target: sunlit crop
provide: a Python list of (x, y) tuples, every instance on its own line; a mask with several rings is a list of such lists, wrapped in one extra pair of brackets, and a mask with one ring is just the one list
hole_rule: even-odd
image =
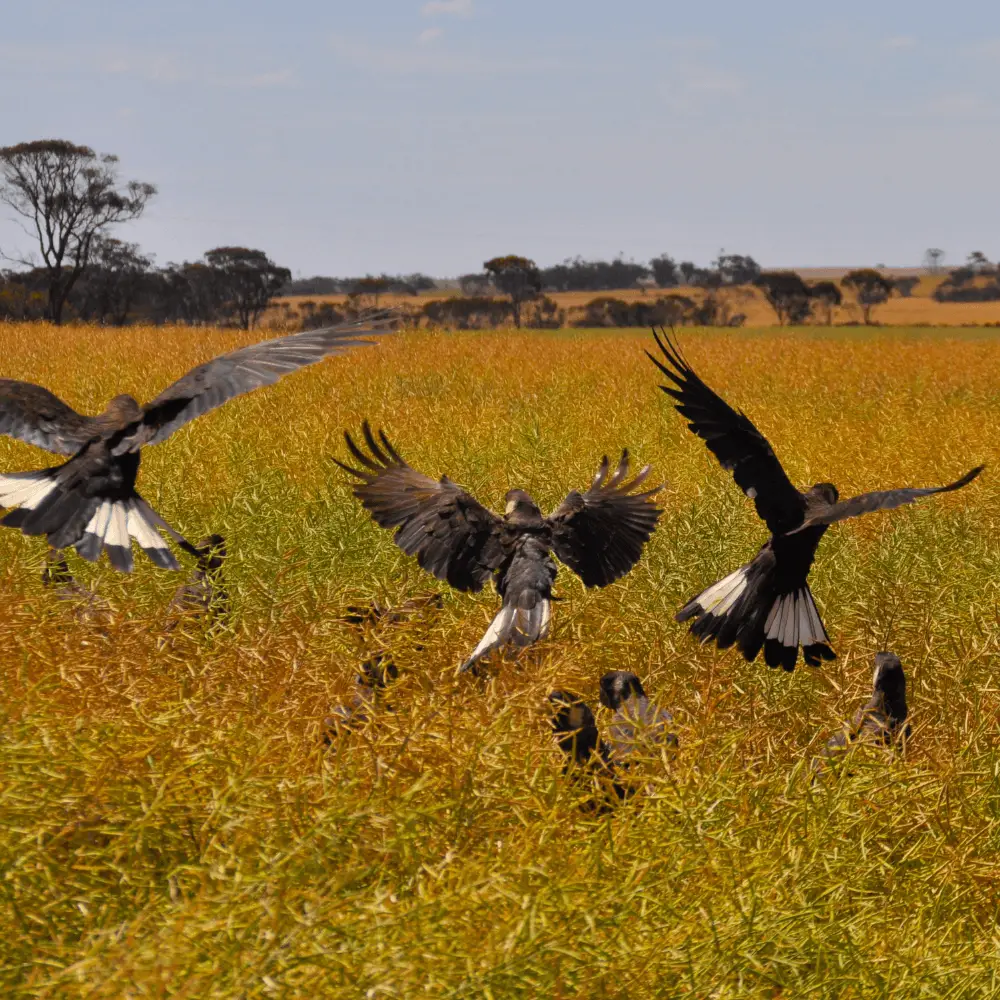
[[(936, 331), (678, 331), (695, 370), (758, 424), (799, 486), (830, 479), (846, 494), (889, 485), (941, 485), (984, 461), (988, 472), (964, 492), (831, 528), (810, 581), (840, 659), (789, 676), (694, 643), (672, 615), (685, 600), (750, 557), (767, 535), (748, 502), (658, 391), (648, 332), (407, 333), (307, 370), (205, 416), (144, 455), (138, 489), (192, 541), (212, 530), (227, 536), (232, 617), (211, 635), (194, 624), (162, 637), (163, 612), (182, 575), (156, 571), (140, 553), (131, 578), (72, 558), (73, 571), (112, 603), (112, 620), (82, 623), (39, 582), (45, 543), (0, 528), (0, 894), (0, 979), (5, 997), (400, 997), (960, 997), (1000, 995), (1000, 782), (998, 661), (1000, 344), (993, 336)], [(550, 639), (478, 680), (454, 675), (498, 606), (495, 594), (457, 595), (423, 574), (361, 510), (329, 456), (344, 455), (342, 430), (381, 425), (407, 461), (433, 477), (446, 473), (497, 510), (508, 487), (526, 487), (547, 510), (624, 447), (665, 482), (662, 522), (639, 566), (622, 582), (591, 593), (563, 569)], [(195, 363), (256, 338), (254, 334), (184, 329), (103, 329), (0, 325), (0, 375), (37, 381), (92, 414), (119, 391), (148, 399)], [(676, 719), (682, 752), (672, 763), (647, 768), (651, 789), (604, 816), (583, 813), (546, 724), (543, 699), (554, 686), (580, 691), (596, 706), (598, 677), (611, 668), (632, 669)], [(869, 694), (872, 654), (884, 647), (898, 652), (908, 672), (913, 734), (903, 760), (864, 747), (814, 785), (810, 757)], [(329, 752), (321, 744), (322, 718), (350, 693), (359, 661), (378, 644), (390, 649), (401, 671), (384, 712)], [(431, 588), (446, 594), (443, 610), (362, 638), (339, 619), (346, 604), (373, 597), (394, 602)], [(0, 470), (21, 471), (56, 461), (38, 450), (0, 437)]]

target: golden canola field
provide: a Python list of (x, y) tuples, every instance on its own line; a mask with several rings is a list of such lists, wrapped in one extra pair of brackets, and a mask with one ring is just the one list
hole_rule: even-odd
[[(193, 539), (212, 529), (228, 536), (232, 617), (222, 633), (159, 635), (164, 608), (179, 580), (139, 557), (132, 578), (73, 561), (115, 608), (109, 626), (82, 625), (40, 585), (44, 543), (0, 529), (0, 864), (0, 992), (8, 997), (986, 997), (1000, 995), (1000, 785), (998, 660), (1000, 341), (984, 332), (811, 330), (679, 331), (691, 364), (765, 431), (796, 484), (831, 478), (845, 494), (888, 485), (944, 484), (984, 460), (988, 472), (964, 492), (831, 528), (811, 580), (840, 659), (789, 676), (694, 643), (672, 616), (683, 601), (751, 556), (766, 535), (751, 506), (657, 390), (647, 332), (406, 333), (305, 371), (210, 414), (145, 454), (138, 487), (163, 516)], [(454, 675), (497, 607), (495, 594), (455, 595), (423, 574), (362, 511), (328, 457), (344, 454), (341, 432), (367, 417), (385, 428), (409, 462), (434, 477), (446, 472), (496, 509), (509, 486), (526, 486), (547, 510), (624, 445), (668, 483), (661, 526), (631, 576), (591, 593), (563, 569), (550, 639), (479, 680)], [(584, 814), (547, 726), (543, 698), (553, 686), (576, 688), (595, 704), (598, 677), (610, 668), (634, 669), (675, 717), (682, 751), (674, 763), (648, 769), (649, 791), (603, 817)], [(256, 335), (183, 329), (101, 329), (0, 325), (1, 374), (40, 382), (91, 413), (120, 391), (148, 398), (191, 366)], [(321, 718), (348, 695), (365, 644), (337, 618), (359, 596), (398, 600), (431, 586), (446, 594), (440, 613), (382, 634), (401, 669), (388, 712), (329, 754), (320, 743)], [(864, 748), (818, 784), (810, 783), (809, 757), (869, 695), (872, 654), (888, 645), (908, 668), (913, 734), (904, 760)], [(46, 465), (43, 452), (0, 438), (0, 470)]]

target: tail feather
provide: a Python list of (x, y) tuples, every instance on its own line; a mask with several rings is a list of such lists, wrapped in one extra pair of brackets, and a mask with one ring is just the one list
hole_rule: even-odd
[(19, 507), (25, 512), (33, 510), (43, 501), (56, 486), (56, 481), (49, 469), (39, 472), (32, 472), (8, 474), (0, 474), (0, 507)]
[(107, 552), (112, 566), (119, 571), (129, 573), (133, 568), (133, 561), (131, 549), (131, 541), (128, 531), (126, 501), (112, 503), (111, 514), (104, 540), (104, 547)]
[(521, 648), (527, 647), (548, 635), (551, 616), (551, 603), (549, 599), (539, 597), (531, 608), (522, 608), (507, 604), (503, 606), (494, 618), (483, 637), (470, 656), (461, 666), (460, 672), (465, 672), (491, 653), (509, 644)]
[(746, 660), (753, 661), (763, 649), (767, 665), (790, 671), (794, 669), (800, 646), (807, 665), (818, 666), (822, 660), (836, 658), (807, 582), (792, 590), (777, 593), (772, 573), (755, 571), (755, 563), (750, 563), (714, 584), (688, 603), (676, 616), (678, 621), (694, 620), (689, 629), (704, 643), (714, 640), (722, 650), (737, 643)]
[(105, 500), (99, 506), (85, 527), (83, 536), (75, 545), (76, 550), (80, 556), (89, 561), (96, 562), (99, 558), (111, 517), (112, 501)]
[(175, 570), (180, 568), (177, 561), (166, 542), (156, 529), (156, 523), (148, 519), (144, 509), (149, 509), (145, 503), (140, 504), (141, 498), (134, 497), (128, 502), (127, 513), (127, 527), (129, 535), (135, 540), (154, 564), (161, 568)]
[(156, 566), (175, 571), (181, 569), (175, 556), (157, 529), (160, 519), (137, 493), (128, 498), (120, 501), (103, 500), (87, 525), (82, 537), (75, 545), (78, 554), (90, 561), (98, 561), (102, 549), (106, 550), (113, 566), (123, 572), (131, 572), (133, 565), (131, 543), (133, 538)]
[(165, 569), (180, 570), (177, 560), (160, 531), (165, 531), (189, 552), (197, 554), (195, 548), (172, 528), (135, 492), (123, 497), (95, 497), (85, 493), (85, 483), (60, 475), (64, 466), (45, 470), (0, 475), (0, 507), (10, 507), (0, 524), (17, 528), (27, 535), (46, 535), (51, 546), (56, 549), (74, 547), (81, 557), (92, 562), (98, 561), (102, 550), (106, 550), (113, 566), (120, 571), (129, 572), (133, 569), (132, 542), (133, 538), (156, 565)]

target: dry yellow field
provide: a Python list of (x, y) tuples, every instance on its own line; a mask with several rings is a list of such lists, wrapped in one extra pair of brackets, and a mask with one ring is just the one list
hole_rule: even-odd
[[(0, 861), (0, 985), (5, 996), (49, 998), (484, 997), (1000, 997), (1000, 754), (998, 744), (1000, 341), (987, 331), (813, 329), (678, 332), (690, 363), (768, 436), (796, 484), (832, 479), (845, 494), (884, 486), (942, 484), (984, 461), (988, 471), (964, 492), (831, 528), (810, 581), (840, 659), (788, 675), (694, 643), (672, 615), (685, 599), (750, 557), (766, 536), (749, 503), (659, 393), (646, 332), (410, 332), (302, 372), (207, 415), (145, 454), (137, 488), (190, 539), (215, 530), (228, 537), (232, 618), (217, 636), (191, 630), (161, 644), (164, 608), (179, 580), (139, 556), (131, 578), (75, 560), (74, 569), (113, 603), (108, 624), (80, 624), (39, 582), (44, 543), (0, 528)], [(344, 455), (341, 433), (367, 419), (385, 428), (406, 459), (433, 477), (446, 472), (496, 509), (510, 486), (527, 487), (546, 510), (589, 480), (601, 456), (627, 448), (666, 482), (661, 524), (638, 567), (624, 581), (592, 593), (561, 569), (551, 638), (478, 681), (454, 673), (498, 606), (495, 594), (457, 595), (423, 574), (361, 510), (329, 456)], [(148, 399), (191, 366), (256, 337), (230, 331), (0, 325), (0, 376), (36, 380), (91, 414), (119, 391)], [(545, 722), (544, 697), (553, 686), (575, 688), (595, 703), (598, 677), (610, 668), (634, 669), (678, 722), (680, 757), (648, 772), (649, 790), (606, 816), (584, 815)], [(345, 605), (363, 596), (397, 600), (431, 587), (446, 595), (438, 615), (382, 633), (401, 670), (386, 712), (331, 753), (320, 744), (320, 719), (348, 694), (359, 660), (373, 648), (338, 620)], [(868, 696), (874, 651), (893, 648), (907, 667), (914, 734), (904, 759), (864, 749), (818, 784), (810, 783), (810, 756)], [(40, 451), (0, 437), (0, 471), (50, 464)]]

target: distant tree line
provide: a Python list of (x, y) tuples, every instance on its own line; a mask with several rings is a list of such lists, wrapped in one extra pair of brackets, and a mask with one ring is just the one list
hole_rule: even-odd
[(1000, 300), (1000, 265), (991, 263), (982, 251), (976, 251), (968, 255), (965, 265), (950, 271), (947, 278), (934, 290), (934, 298), (941, 302), (983, 302)]
[[(63, 140), (49, 139), (0, 147), (0, 198), (35, 241), (33, 257), (4, 258), (15, 267), (0, 273), (0, 319), (47, 319), (57, 324), (68, 317), (112, 326), (135, 322), (254, 326), (279, 295), (347, 297), (339, 306), (305, 300), (299, 309), (306, 325), (316, 326), (354, 317), (389, 294), (411, 297), (441, 290), (441, 283), (422, 273), (336, 278), (318, 276), (292, 281), (290, 271), (271, 260), (263, 250), (236, 246), (215, 247), (196, 261), (158, 267), (137, 245), (111, 236), (112, 227), (139, 218), (157, 189), (144, 181), (118, 179), (118, 158)], [(839, 281), (807, 282), (795, 271), (763, 271), (752, 256), (721, 252), (707, 268), (662, 253), (644, 264), (620, 255), (609, 261), (574, 257), (541, 269), (531, 258), (510, 254), (485, 260), (481, 270), (458, 278), (461, 295), (400, 307), (412, 321), (463, 327), (504, 325), (550, 327), (572, 324), (584, 326), (643, 326), (653, 324), (741, 325), (746, 317), (742, 308), (756, 287), (773, 309), (779, 324), (832, 323), (835, 309), (843, 303), (843, 288), (851, 291), (865, 323), (875, 323), (875, 310), (895, 294), (908, 298), (919, 278), (890, 278), (880, 267), (852, 270)], [(977, 250), (937, 286), (933, 295), (940, 302), (1000, 301), (1000, 268)], [(597, 292), (587, 303), (570, 309), (560, 308), (552, 293)], [(929, 274), (943, 274), (945, 251), (931, 247), (923, 257)], [(644, 299), (631, 302), (605, 292), (639, 288)], [(698, 292), (647, 295), (652, 289), (669, 290), (683, 286)], [(286, 303), (281, 306), (289, 323), (295, 313)]]
[(317, 276), (290, 280), (283, 290), (283, 295), (294, 296), (340, 295), (356, 295), (377, 288), (380, 293), (414, 296), (438, 287), (437, 281), (425, 274), (417, 272), (410, 274), (393, 276), (383, 273), (376, 276), (368, 274), (362, 277), (342, 278)]
[[(273, 263), (263, 251), (239, 247), (221, 247), (210, 250), (199, 260), (155, 268), (151, 257), (142, 253), (137, 245), (108, 237), (94, 241), (88, 262), (60, 302), (59, 319), (71, 318), (106, 325), (123, 325), (136, 322), (157, 324), (180, 323), (191, 325), (232, 325), (247, 329), (254, 326), (290, 276), (289, 270)], [(0, 319), (19, 320), (52, 319), (50, 276), (44, 267), (0, 272)]]

